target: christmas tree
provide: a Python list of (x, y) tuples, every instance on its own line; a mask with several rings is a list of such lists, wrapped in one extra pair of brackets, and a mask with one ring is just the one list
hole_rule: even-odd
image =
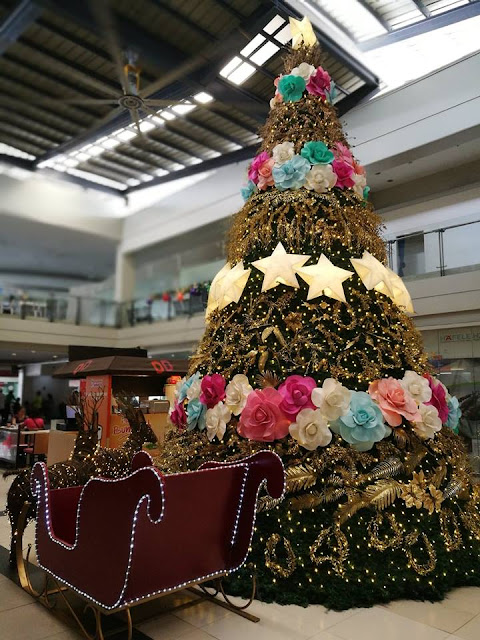
[(365, 172), (352, 155), (333, 106), (335, 84), (322, 66), (321, 53), (311, 30), (294, 22), (294, 48), (285, 61), (285, 73), (277, 79), (270, 114), (262, 131), (263, 144), (249, 168), (249, 184), (242, 190), (246, 203), (234, 219), (228, 243), (227, 263), (212, 282), (207, 312), (207, 330), (192, 360), (189, 376), (180, 383), (171, 420), (177, 427), (169, 436), (159, 465), (169, 472), (196, 468), (205, 460), (234, 460), (267, 447), (279, 453), (287, 473), (286, 495), (282, 502), (261, 498), (248, 566), (231, 579), (230, 592), (246, 596), (252, 564), (258, 576), (258, 597), (266, 601), (303, 604), (320, 603), (336, 609), (365, 606), (400, 597), (439, 600), (453, 586), (480, 584), (480, 493), (473, 488), (463, 441), (455, 433), (460, 415), (458, 402), (430, 372), (420, 337), (411, 320), (412, 302), (401, 279), (386, 266), (386, 251), (380, 235), (381, 220), (369, 203)]

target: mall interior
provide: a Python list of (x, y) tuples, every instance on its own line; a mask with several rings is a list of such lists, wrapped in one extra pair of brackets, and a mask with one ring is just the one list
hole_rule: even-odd
[(0, 629), (1, 640), (133, 639), (142, 640), (479, 640), (480, 629), (480, 0), (0, 0)]

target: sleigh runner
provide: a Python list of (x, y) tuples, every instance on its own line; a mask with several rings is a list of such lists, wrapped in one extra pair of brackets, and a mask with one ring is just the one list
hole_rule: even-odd
[[(263, 451), (234, 463), (205, 463), (198, 471), (164, 476), (154, 465), (148, 454), (141, 452), (134, 457), (131, 475), (117, 480), (93, 478), (83, 486), (58, 489), (49, 489), (48, 468), (42, 463), (36, 463), (32, 473), (32, 491), (37, 501), (36, 544), (38, 564), (57, 584), (59, 594), (67, 586), (86, 600), (95, 613), (98, 637), (102, 638), (100, 614), (126, 610), (131, 638), (130, 608), (146, 600), (226, 576), (240, 567), (246, 560), (253, 529), (257, 499), (260, 487), (265, 484), (271, 498), (280, 498), (284, 490), (284, 468), (277, 455), (269, 451)], [(47, 590), (40, 594), (32, 589), (21, 551), (17, 556), (22, 586), (33, 595), (48, 601)], [(79, 619), (74, 614), (84, 633), (88, 636)]]

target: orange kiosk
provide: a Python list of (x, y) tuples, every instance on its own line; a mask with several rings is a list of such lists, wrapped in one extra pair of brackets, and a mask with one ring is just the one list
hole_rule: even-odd
[(159, 443), (162, 443), (168, 423), (169, 400), (150, 400), (148, 399), (169, 396), (168, 387), (187, 372), (188, 360), (159, 360), (146, 357), (114, 354), (114, 355), (72, 361), (61, 365), (56, 370), (53, 376), (59, 378), (80, 379), (80, 390), (88, 396), (103, 393), (103, 398), (98, 409), (99, 425), (101, 429), (101, 446), (117, 448), (128, 438), (130, 427), (123, 415), (116, 411), (114, 397), (117, 392), (139, 397), (141, 407), (148, 422), (157, 436)]

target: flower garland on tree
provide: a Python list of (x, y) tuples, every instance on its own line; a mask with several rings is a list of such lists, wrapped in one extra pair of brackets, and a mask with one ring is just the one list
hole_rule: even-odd
[(410, 427), (421, 440), (433, 439), (444, 425), (456, 431), (461, 414), (456, 397), (450, 396), (442, 383), (428, 374), (421, 376), (413, 371), (406, 371), (401, 381), (390, 377), (371, 382), (367, 392), (350, 390), (333, 378), (327, 378), (320, 387), (313, 378), (308, 376), (291, 375), (276, 388), (272, 386), (254, 390), (244, 374), (236, 374), (227, 385), (225, 378), (218, 373), (201, 377), (199, 371), (177, 383), (175, 406), (170, 413), (171, 422), (180, 430), (206, 430), (208, 439), (222, 441), (232, 418), (240, 437), (259, 442), (273, 442), (290, 436), (303, 448), (310, 451), (326, 446), (332, 441), (332, 432), (340, 435), (343, 440), (358, 451), (367, 451), (391, 434), (393, 429), (403, 426)]

